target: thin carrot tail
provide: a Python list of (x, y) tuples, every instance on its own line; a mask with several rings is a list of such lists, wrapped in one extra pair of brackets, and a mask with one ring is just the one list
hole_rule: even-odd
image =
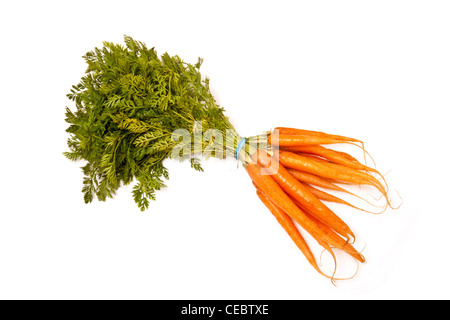
[[(342, 204), (364, 212), (375, 214), (381, 214), (382, 212), (376, 212), (364, 209), (356, 206), (340, 198), (321, 190), (313, 187), (307, 184), (305, 184), (311, 191), (314, 194), (321, 200), (323, 201), (327, 201)], [(385, 205), (383, 212), (386, 210), (386, 206)]]
[[(371, 202), (363, 197), (356, 194), (344, 188), (338, 186), (340, 190), (334, 190), (337, 191), (342, 192), (359, 199), (376, 208), (384, 209), (380, 212), (372, 212), (370, 213), (379, 214), (385, 211), (387, 207), (387, 204), (382, 206), (377, 205)], [(371, 211), (366, 211), (369, 212)], [(381, 197), (383, 197), (382, 195)]]
[[(386, 191), (386, 195), (385, 197), (387, 201), (387, 206), (388, 206), (392, 209), (398, 209), (401, 205), (402, 204), (398, 205), (400, 206), (394, 207), (389, 199), (388, 195), (389, 191), (389, 186), (385, 178), (385, 175), (382, 174), (378, 171), (376, 171), (376, 174), (379, 175), (380, 179), (382, 180), (386, 187), (385, 189)], [(387, 175), (389, 172), (385, 174)]]
[(327, 244), (321, 244), (324, 249), (321, 254), (320, 257), (320, 262), (322, 265), (322, 255), (324, 251), (325, 251), (329, 252), (332, 258), (334, 263), (334, 267), (333, 272), (330, 278), (331, 282), (334, 286), (336, 286), (335, 283), (336, 280), (345, 280), (343, 279), (337, 278), (335, 277), (337, 270), (337, 260), (335, 255), (333, 251), (329, 245)]

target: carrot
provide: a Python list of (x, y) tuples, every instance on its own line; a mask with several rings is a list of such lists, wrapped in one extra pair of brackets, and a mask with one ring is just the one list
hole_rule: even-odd
[[(344, 280), (341, 278), (336, 278), (334, 277), (337, 267), (337, 260), (330, 246), (321, 238), (315, 240), (331, 254), (335, 264), (335, 268), (332, 276), (329, 276), (323, 273), (318, 266), (314, 257), (308, 245), (302, 236), (291, 217), (278, 207), (271, 199), (271, 198), (264, 194), (258, 186), (253, 182), (254, 185), (257, 190), (257, 195), (275, 217), (280, 224), (285, 230), (297, 246), (303, 253), (310, 264), (322, 275), (333, 280)], [(364, 256), (357, 251), (352, 245), (343, 239), (330, 228), (316, 219), (305, 211), (303, 211), (305, 215), (309, 217), (319, 228), (342, 246), (342, 250), (361, 262), (365, 262)], [(298, 209), (303, 210), (299, 206)], [(294, 199), (291, 200), (296, 203)]]
[(322, 146), (316, 145), (309, 145), (305, 146), (299, 146), (283, 148), (284, 150), (294, 152), (300, 152), (317, 155), (322, 157), (334, 163), (342, 165), (358, 170), (364, 170), (378, 173), (377, 170), (363, 164), (356, 160), (357, 159), (351, 160), (345, 156), (342, 155), (346, 153), (340, 153), (334, 150), (329, 149)]
[(384, 192), (384, 188), (380, 182), (371, 175), (351, 168), (321, 160), (315, 159), (287, 151), (280, 150), (277, 154), (280, 163), (287, 167), (318, 175), (327, 178), (360, 184), (362, 183), (376, 186), (379, 190)]
[[(269, 174), (263, 174), (264, 168), (257, 163), (249, 163), (246, 168), (247, 172), (252, 180), (265, 195), (270, 198), (272, 202), (285, 212), (317, 241), (340, 249), (343, 248), (342, 244), (337, 241), (327, 234), (314, 223), (292, 200), (281, 188)], [(328, 250), (330, 248), (324, 247)]]
[[(360, 170), (361, 169), (356, 169), (351, 167), (336, 163), (333, 162), (319, 155), (315, 154), (297, 151), (291, 151), (290, 148), (281, 148), (282, 151), (288, 151), (306, 158), (313, 159), (311, 160), (316, 161), (322, 163), (326, 165), (339, 165), (338, 167), (342, 169), (348, 168), (350, 169), (354, 169), (354, 171), (352, 171), (352, 174), (358, 174), (358, 170)], [(370, 168), (373, 169), (368, 171), (371, 172), (376, 172), (384, 181), (384, 178), (379, 172), (374, 169)], [(370, 177), (374, 178), (373, 176)], [(369, 168), (371, 167), (366, 167)]]
[(301, 206), (301, 205), (297, 203), (300, 207), (300, 208), (305, 210), (305, 212), (316, 225), (320, 228), (328, 235), (334, 239), (340, 245), (342, 250), (350, 255), (359, 261), (363, 263), (365, 262), (365, 260), (364, 256), (355, 249), (350, 243), (346, 241), (342, 238), (330, 228), (316, 219), (306, 211), (306, 209)]
[[(330, 194), (326, 192), (313, 187), (311, 185), (305, 184), (303, 185), (310, 190), (312, 194), (316, 196), (319, 200), (326, 201), (343, 204), (358, 209), (365, 211), (365, 210), (358, 208), (354, 206), (342, 199)], [(293, 201), (297, 203), (299, 201)], [(255, 187), (257, 188), (256, 184)]]
[[(330, 246), (324, 239), (313, 237), (324, 249), (330, 253), (334, 261), (335, 267), (333, 274), (329, 276), (323, 273), (318, 266), (312, 253), (308, 245), (295, 224), (293, 219), (274, 203), (272, 199), (262, 192), (260, 188), (253, 182), (254, 186), (256, 187), (258, 196), (275, 217), (280, 224), (285, 230), (297, 246), (302, 252), (311, 265), (322, 275), (332, 280), (343, 280), (334, 277), (337, 266), (337, 261), (335, 255)], [(342, 242), (340, 237), (336, 238), (337, 234), (330, 233), (324, 224), (318, 225), (316, 220), (310, 220), (315, 221), (316, 225), (332, 238), (336, 239), (336, 242), (341, 243), (343, 248), (347, 250), (346, 244)], [(306, 215), (298, 206), (297, 208)]]
[(347, 205), (353, 207), (353, 206), (344, 200), (337, 197), (319, 189), (318, 189), (306, 184), (304, 184), (311, 192), (314, 195), (319, 199), (325, 201), (333, 202)]
[(302, 135), (280, 134), (270, 134), (268, 138), (269, 144), (276, 146), (283, 147), (293, 146), (310, 145), (331, 144), (338, 143), (342, 142), (339, 140), (333, 139), (326, 137), (312, 136)]
[(348, 193), (350, 192), (334, 184), (334, 180), (328, 178), (324, 178), (305, 172), (293, 169), (287, 168), (288, 171), (298, 180), (302, 182), (318, 186), (324, 188), (332, 190), (344, 192)]
[[(313, 137), (327, 138), (329, 139), (339, 141), (335, 143), (348, 143), (353, 144), (363, 149), (364, 155), (364, 159), (366, 162), (366, 154), (373, 160), (372, 156), (366, 151), (364, 145), (363, 141), (356, 139), (339, 135), (329, 134), (323, 132), (292, 128), (278, 127), (273, 130), (273, 134), (284, 135), (289, 135), (287, 134), (296, 135), (303, 135)], [(360, 146), (354, 143), (360, 143)]]
[(329, 163), (325, 163), (318, 161), (290, 152), (281, 150), (276, 154), (281, 164), (286, 167), (303, 171), (324, 177), (334, 179), (339, 181), (352, 182), (350, 183), (371, 185), (378, 189), (386, 199), (389, 205), (390, 205), (386, 190), (380, 182), (372, 176), (366, 173), (362, 172), (336, 164)]
[[(327, 250), (333, 255), (331, 248), (325, 241), (319, 238), (320, 239), (315, 239), (319, 244)], [(262, 192), (260, 188), (253, 182), (254, 187), (255, 185), (256, 190), (260, 192), (276, 207), (283, 212), (271, 199)], [(293, 202), (298, 206), (298, 203), (291, 197), (290, 197)], [(304, 213), (305, 214), (311, 218), (312, 216), (304, 211), (303, 211)], [(315, 221), (319, 221), (316, 219), (312, 220)], [(304, 209), (300, 209), (300, 206), (299, 209), (302, 210)], [(318, 226), (320, 227), (319, 224)]]
[[(328, 179), (324, 178), (311, 174), (293, 169), (287, 169), (296, 179), (302, 182), (307, 186), (315, 185), (322, 188), (341, 192), (346, 193), (350, 195), (360, 199), (375, 207), (381, 208), (381, 207), (369, 202), (368, 200), (334, 184), (333, 180)], [(367, 212), (378, 214), (384, 212), (372, 212), (364, 209), (358, 208), (360, 210)], [(354, 205), (349, 205), (352, 206)]]
[(323, 223), (326, 224), (343, 236), (354, 238), (354, 235), (350, 228), (331, 210), (323, 203), (303, 184), (294, 177), (280, 164), (278, 164), (278, 170), (275, 172), (270, 166), (270, 161), (277, 161), (274, 157), (269, 156), (265, 150), (257, 150), (251, 158), (263, 167), (268, 169), (268, 171), (281, 188), (289, 195), (295, 199), (308, 209), (315, 217)]
[[(292, 198), (291, 199), (298, 207), (301, 210), (322, 230), (329, 236), (337, 243), (339, 243), (339, 248), (352, 256), (362, 263), (365, 262), (364, 256), (355, 249), (349, 242), (342, 238), (335, 232), (329, 227), (321, 222), (317, 219), (304, 207), (297, 201)], [(332, 251), (328, 250), (326, 245), (322, 242), (318, 241), (324, 248), (331, 253), (333, 258), (336, 262), (334, 255)], [(257, 189), (261, 191), (258, 186), (254, 184)]]
[(342, 151), (333, 150), (334, 152), (342, 157), (347, 159), (348, 160), (356, 162), (360, 162), (357, 159), (349, 154)]
[(302, 129), (291, 128), (283, 127), (276, 127), (273, 131), (279, 134), (303, 135), (307, 135), (311, 136), (320, 137), (341, 141), (345, 141), (361, 143), (363, 146), (363, 142), (360, 140), (352, 138), (339, 135), (329, 134), (323, 132), (306, 130)]
[(257, 194), (260, 199), (273, 215), (279, 223), (291, 238), (304, 255), (308, 261), (319, 273), (323, 274), (319, 268), (316, 261), (314, 256), (305, 240), (298, 229), (295, 225), (291, 217), (274, 204), (263, 192), (257, 189)]
[(281, 149), (284, 151), (288, 151), (302, 156), (305, 157), (312, 159), (316, 161), (319, 161), (323, 163), (332, 163), (332, 162), (318, 155), (308, 153), (293, 151), (283, 148)]

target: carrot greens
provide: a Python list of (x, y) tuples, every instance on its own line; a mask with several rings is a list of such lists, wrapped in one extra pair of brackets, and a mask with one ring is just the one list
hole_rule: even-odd
[[(218, 106), (210, 90), (208, 78), (202, 78), (199, 70), (202, 63), (200, 57), (196, 64), (185, 63), (177, 56), (171, 56), (166, 53), (158, 56), (154, 48), (147, 48), (145, 44), (125, 36), (125, 46), (104, 42), (104, 48), (97, 48), (83, 55), (88, 67), (80, 82), (72, 87), (67, 97), (75, 102), (76, 110), (72, 111), (66, 107), (66, 120), (70, 125), (67, 130), (71, 135), (67, 142), (71, 151), (63, 153), (70, 161), (83, 159), (88, 162), (82, 168), (84, 175), (82, 192), (86, 203), (90, 202), (96, 197), (102, 201), (113, 196), (121, 184), (130, 184), (135, 178), (137, 182), (133, 189), (133, 196), (141, 211), (149, 207), (149, 200), (155, 200), (155, 191), (165, 187), (164, 180), (168, 179), (169, 174), (163, 163), (164, 159), (170, 157), (174, 147), (180, 144), (180, 140), (174, 132), (178, 129), (186, 129), (193, 139), (195, 132), (200, 138), (189, 149), (183, 148), (180, 155), (181, 160), (189, 159), (193, 168), (202, 172), (200, 161), (196, 155), (208, 150), (216, 151), (221, 149), (224, 157), (234, 155), (234, 149), (223, 149), (223, 141), (214, 143), (214, 135), (208, 140), (208, 130), (213, 129), (221, 133), (224, 139), (227, 133), (233, 141), (240, 139), (224, 113), (224, 109)], [(236, 142), (230, 144), (235, 147)]]

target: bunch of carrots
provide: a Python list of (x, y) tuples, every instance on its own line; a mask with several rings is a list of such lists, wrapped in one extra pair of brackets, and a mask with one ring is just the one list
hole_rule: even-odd
[[(268, 135), (268, 141), (272, 148), (271, 152), (261, 149), (255, 151), (251, 157), (251, 161), (246, 164), (246, 169), (253, 182), (258, 196), (303, 253), (308, 261), (320, 274), (333, 279), (336, 272), (336, 257), (332, 249), (336, 248), (342, 250), (361, 263), (365, 261), (364, 256), (354, 248), (355, 235), (347, 224), (334, 212), (327, 206), (325, 202), (333, 202), (342, 204), (365, 211), (336, 196), (323, 190), (328, 190), (346, 193), (361, 198), (357, 195), (340, 186), (340, 184), (367, 185), (375, 188), (386, 200), (384, 208), (391, 205), (388, 195), (388, 189), (385, 179), (377, 170), (362, 163), (347, 153), (329, 148), (323, 145), (340, 144), (344, 143), (357, 145), (365, 151), (363, 142), (352, 138), (320, 132), (290, 128), (278, 127)], [(335, 267), (333, 275), (327, 275), (320, 269), (313, 253), (301, 233), (301, 229), (310, 234), (324, 250), (330, 253), (335, 262)]]
[(155, 49), (125, 35), (125, 46), (105, 41), (103, 47), (87, 52), (83, 57), (87, 63), (86, 73), (78, 84), (74, 85), (67, 96), (76, 105), (74, 112), (66, 106), (66, 116), (69, 151), (63, 153), (70, 161), (84, 160), (82, 193), (85, 203), (92, 202), (94, 198), (103, 201), (114, 196), (120, 187), (135, 182), (132, 191), (133, 199), (142, 211), (146, 210), (158, 190), (163, 188), (170, 175), (163, 161), (168, 158), (190, 161), (192, 169), (203, 171), (199, 158), (214, 156), (222, 159), (234, 157), (243, 163), (255, 186), (259, 197), (274, 215), (315, 269), (325, 276), (335, 280), (336, 268), (331, 277), (322, 272), (301, 232), (308, 232), (336, 261), (333, 249), (340, 249), (362, 263), (366, 259), (353, 247), (355, 236), (349, 226), (325, 203), (334, 202), (360, 209), (331, 193), (339, 192), (366, 200), (344, 188), (340, 184), (373, 186), (386, 200), (384, 207), (391, 206), (386, 181), (378, 171), (360, 162), (349, 154), (326, 147), (333, 144), (349, 144), (358, 146), (368, 155), (361, 140), (321, 132), (279, 127), (264, 135), (241, 138), (225, 114), (225, 110), (217, 104), (210, 89), (209, 78), (201, 76), (200, 69), (203, 59), (199, 58), (196, 64), (185, 63), (179, 56), (166, 53), (158, 55)]

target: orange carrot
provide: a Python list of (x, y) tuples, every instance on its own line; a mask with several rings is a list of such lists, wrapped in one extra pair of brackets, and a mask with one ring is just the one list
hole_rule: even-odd
[(312, 221), (321, 229), (328, 235), (333, 238), (336, 242), (340, 244), (342, 250), (350, 255), (359, 261), (363, 263), (365, 260), (364, 256), (355, 249), (350, 243), (346, 241), (342, 238), (330, 228), (315, 218), (304, 208), (300, 205), (301, 204), (296, 203), (300, 208), (304, 210), (307, 216), (309, 216)]
[(322, 272), (319, 268), (316, 262), (315, 258), (308, 245), (304, 239), (300, 232), (293, 222), (291, 217), (274, 204), (263, 192), (258, 189), (257, 192), (258, 197), (274, 216), (279, 223), (291, 238), (297, 246), (302, 252), (308, 261), (318, 272), (322, 274)]
[(330, 163), (325, 163), (318, 161), (290, 152), (281, 150), (276, 154), (281, 164), (286, 167), (303, 171), (324, 177), (334, 179), (339, 181), (352, 182), (350, 183), (371, 185), (377, 188), (383, 195), (389, 203), (389, 200), (387, 196), (387, 192), (382, 184), (376, 179), (373, 176), (363, 172), (358, 171), (354, 169), (345, 167), (341, 165)]
[(334, 150), (329, 149), (322, 146), (316, 145), (308, 145), (306, 146), (299, 146), (283, 148), (284, 150), (294, 152), (300, 152), (317, 155), (322, 157), (334, 163), (342, 165), (358, 170), (363, 170), (370, 171), (378, 173), (378, 171), (361, 163), (355, 159), (356, 160), (351, 160), (344, 156), (340, 153)]
[(316, 241), (327, 244), (328, 248), (326, 246), (325, 249), (330, 250), (329, 245), (333, 246), (340, 249), (343, 248), (342, 244), (338, 242), (330, 236), (328, 235), (313, 222), (292, 200), (281, 188), (270, 175), (264, 173), (264, 168), (257, 163), (251, 163), (247, 165), (246, 170), (252, 180), (265, 195), (276, 205), (285, 212), (316, 240)]
[[(335, 277), (334, 276), (337, 266), (337, 261), (335, 255), (330, 246), (322, 237), (313, 237), (318, 243), (321, 246), (330, 253), (334, 261), (335, 267), (333, 274), (329, 276), (323, 273), (318, 266), (313, 255), (304, 239), (303, 238), (300, 233), (292, 218), (278, 206), (273, 201), (271, 198), (262, 192), (260, 188), (253, 181), (253, 183), (257, 190), (257, 194), (261, 200), (272, 213), (287, 232), (291, 238), (304, 254), (307, 259), (320, 274), (332, 280), (343, 280)], [(343, 238), (341, 238), (329, 228), (322, 224), (317, 224), (318, 221), (311, 219), (316, 225), (338, 243), (342, 244), (342, 247), (347, 251), (348, 243), (342, 243)], [(305, 215), (311, 217), (304, 212), (300, 207), (296, 207)]]
[(323, 132), (306, 130), (302, 129), (291, 128), (283, 127), (276, 127), (274, 130), (275, 133), (282, 134), (301, 135), (305, 135), (326, 138), (340, 141), (344, 141), (355, 142), (363, 144), (364, 143), (360, 140), (352, 138), (339, 135), (329, 134)]
[(302, 135), (280, 134), (270, 134), (268, 138), (268, 143), (274, 146), (285, 147), (294, 146), (309, 145), (332, 144), (337, 143), (341, 143), (342, 141), (326, 137), (312, 136)]
[(334, 152), (342, 157), (347, 159), (348, 160), (356, 162), (360, 162), (358, 160), (349, 154), (341, 151), (333, 150)]
[(328, 178), (324, 178), (305, 172), (293, 169), (287, 168), (288, 171), (298, 180), (302, 182), (318, 186), (324, 188), (337, 191), (346, 192), (348, 193), (348, 191), (334, 184), (336, 181), (333, 180)]
[(306, 184), (304, 184), (311, 192), (314, 195), (319, 199), (325, 201), (333, 202), (347, 205), (353, 207), (353, 206), (344, 200), (337, 197), (319, 189), (318, 189)]
[(354, 238), (354, 234), (346, 224), (331, 210), (323, 203), (303, 184), (294, 177), (280, 164), (278, 164), (278, 168), (276, 172), (270, 166), (271, 161), (277, 161), (274, 157), (269, 156), (265, 150), (257, 150), (251, 158), (263, 167), (268, 169), (268, 171), (281, 188), (289, 195), (295, 199), (308, 209), (316, 218), (333, 229), (338, 233), (346, 237)]
[[(366, 154), (373, 160), (370, 154), (365, 150), (364, 143), (360, 140), (352, 138), (339, 135), (329, 134), (322, 132), (299, 129), (282, 127), (278, 127), (273, 130), (274, 135), (275, 134), (281, 135), (284, 134), (299, 135), (303, 135), (313, 137), (327, 138), (329, 139), (339, 141), (335, 143), (347, 143), (352, 144), (359, 147), (363, 150), (364, 154), (364, 159), (366, 162)], [(360, 146), (355, 143), (360, 143)]]
[[(381, 207), (369, 202), (368, 200), (334, 184), (335, 182), (332, 180), (324, 178), (311, 174), (293, 169), (287, 169), (296, 179), (302, 182), (307, 186), (315, 185), (322, 188), (341, 192), (346, 193), (350, 195), (360, 199), (366, 202), (374, 207), (382, 208)], [(378, 214), (382, 213), (384, 210), (380, 212), (374, 212), (366, 210), (361, 208), (355, 207), (363, 211)], [(350, 206), (354, 207), (353, 205)]]
[[(323, 201), (327, 201), (332, 202), (343, 204), (361, 210), (366, 211), (366, 210), (361, 209), (349, 203), (344, 200), (319, 189), (315, 188), (308, 184), (304, 184), (304, 186), (308, 188), (311, 192), (314, 195), (319, 199)], [(292, 197), (294, 201), (298, 204), (298, 201), (297, 201)], [(255, 188), (259, 189), (254, 183)]]
[(324, 158), (318, 155), (308, 153), (298, 152), (287, 150), (283, 148), (282, 150), (284, 151), (288, 151), (310, 159), (321, 162), (326, 164), (329, 163), (333, 163), (327, 159)]
[[(337, 261), (334, 253), (328, 243), (323, 238), (314, 238), (325, 250), (329, 252), (333, 259), (335, 264), (335, 268), (331, 277), (323, 273), (318, 266), (312, 253), (297, 227), (291, 217), (278, 207), (271, 199), (271, 198), (264, 194), (258, 186), (253, 182), (254, 185), (257, 190), (257, 193), (261, 200), (272, 213), (280, 224), (287, 232), (303, 253), (312, 266), (322, 275), (333, 280), (344, 280), (349, 278), (334, 278), (337, 266)], [(310, 213), (303, 211), (304, 214), (312, 220), (317, 226), (337, 243), (339, 244), (343, 251), (347, 253), (362, 263), (365, 262), (364, 256), (357, 251), (353, 246), (342, 238), (330, 228), (313, 217)], [(299, 205), (298, 209), (303, 210)], [(294, 199), (290, 199), (297, 204)]]

